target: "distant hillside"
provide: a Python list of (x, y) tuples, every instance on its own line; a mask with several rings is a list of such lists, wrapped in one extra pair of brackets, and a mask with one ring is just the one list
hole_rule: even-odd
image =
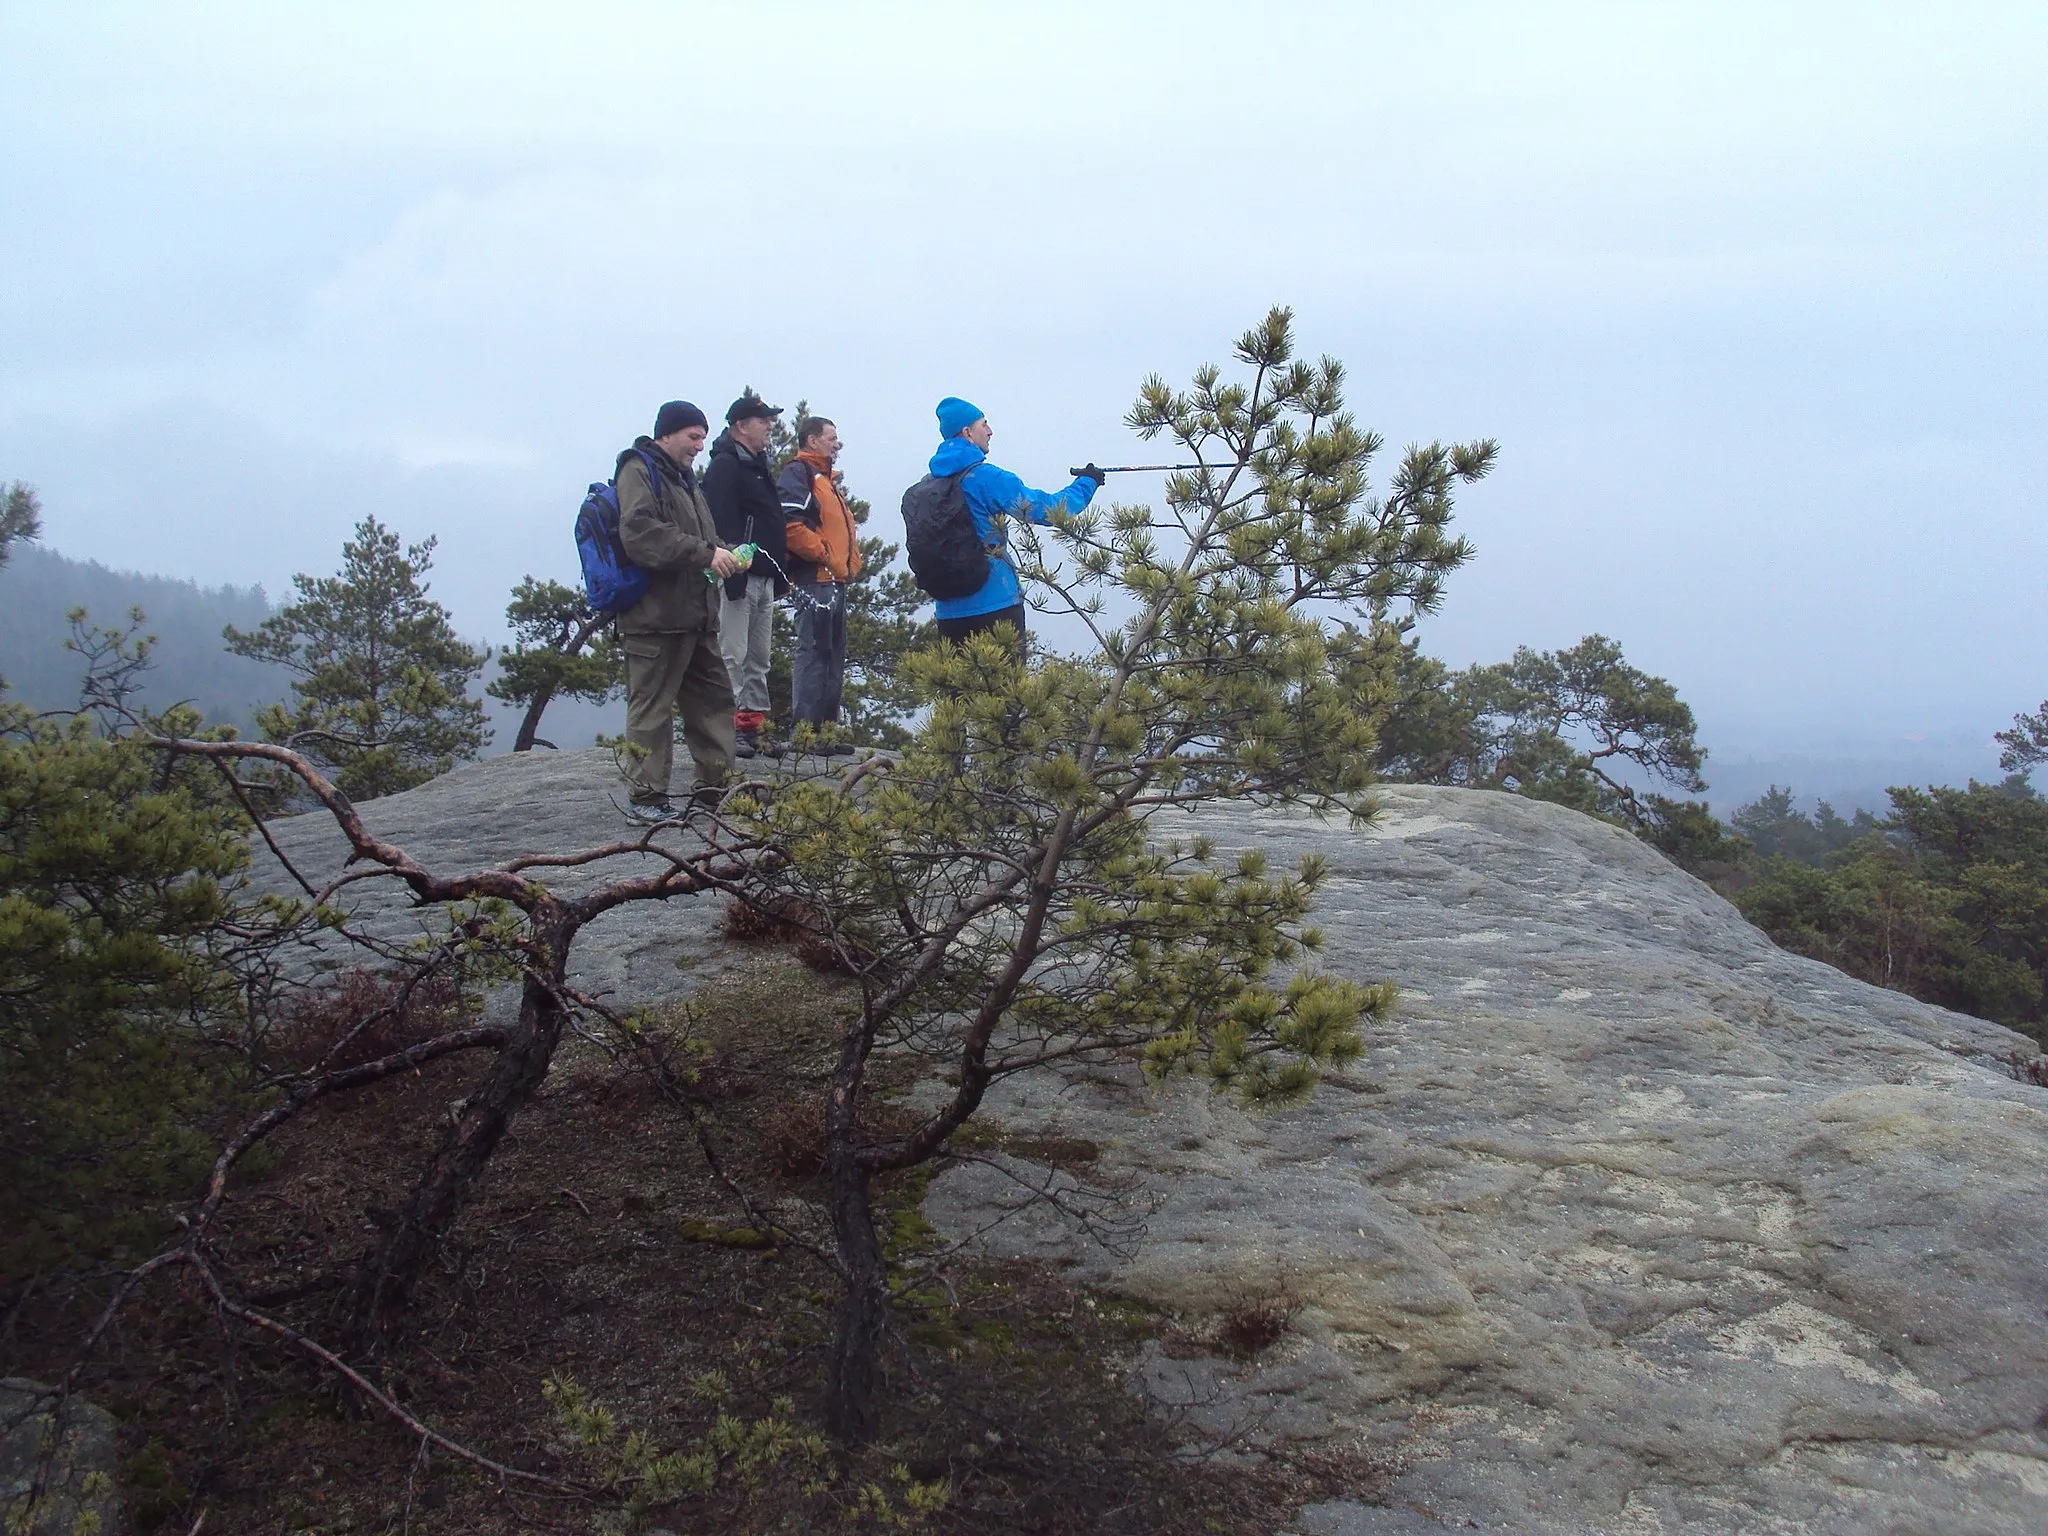
[(131, 607), (145, 610), (144, 631), (159, 637), (142, 699), (153, 707), (189, 700), (211, 720), (249, 728), (256, 707), (286, 696), (289, 679), (280, 669), (229, 654), (220, 639), (224, 625), (252, 628), (270, 615), (270, 603), (261, 588), (203, 588), (192, 582), (116, 571), (31, 544), (16, 544), (0, 577), (0, 672), (10, 696), (41, 710), (74, 706), (84, 668), (82, 659), (63, 647), (69, 633), (66, 614), (83, 606), (97, 625), (124, 624)]

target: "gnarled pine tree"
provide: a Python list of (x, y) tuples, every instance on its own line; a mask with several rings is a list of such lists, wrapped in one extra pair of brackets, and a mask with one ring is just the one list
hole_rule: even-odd
[(624, 662), (608, 615), (593, 614), (584, 593), (559, 582), (527, 576), (514, 590), (505, 615), (516, 636), (515, 645), (499, 652), (501, 672), (485, 689), (493, 698), (526, 707), (511, 750), (524, 753), (537, 745), (553, 745), (537, 735), (546, 707), (559, 695), (601, 704), (608, 702), (624, 685)]
[[(839, 783), (795, 784), (751, 814), (785, 860), (762, 898), (805, 907), (860, 980), (863, 1005), (842, 1036), (824, 1107), (832, 1221), (846, 1288), (831, 1363), (829, 1422), (849, 1440), (874, 1432), (876, 1356), (886, 1317), (887, 1271), (872, 1212), (875, 1179), (937, 1156), (1001, 1077), (1062, 1062), (1137, 1061), (1156, 1074), (1186, 1069), (1254, 1106), (1290, 1102), (1361, 1049), (1360, 1023), (1394, 996), (1317, 970), (1309, 908), (1325, 871), (1315, 859), (1282, 873), (1250, 853), (1220, 864), (1204, 839), (1175, 840), (1176, 812), (1221, 803), (1361, 811), (1402, 615), (1432, 606), (1469, 547), (1449, 534), (1453, 485), (1487, 473), (1492, 443), (1411, 448), (1384, 498), (1370, 494), (1366, 469), (1381, 442), (1344, 412), (1339, 364), (1296, 359), (1289, 312), (1277, 309), (1237, 344), (1242, 380), (1205, 367), (1186, 392), (1147, 380), (1128, 422), (1145, 439), (1166, 435), (1204, 467), (1168, 479), (1162, 508), (1120, 505), (1012, 536), (1020, 571), (1040, 608), (1074, 616), (1092, 640), (1084, 654), (1022, 662), (999, 636), (913, 652), (904, 670), (926, 715), (897, 760), (859, 765)], [(880, 1132), (864, 1109), (879, 1051), (916, 1063), (940, 1086), (938, 1104), (905, 1130)]]
[(1675, 814), (1702, 808), (1644, 792), (1628, 781), (1631, 771), (1697, 794), (1707, 787), (1700, 773), (1707, 753), (1697, 742), (1695, 716), (1670, 683), (1626, 663), (1619, 643), (1595, 633), (1556, 653), (1520, 647), (1509, 662), (1452, 672), (1408, 643), (1400, 660), (1398, 699), (1382, 733), (1378, 763), (1385, 776), (1409, 781), (1509, 790), (1622, 822), (1648, 837)]

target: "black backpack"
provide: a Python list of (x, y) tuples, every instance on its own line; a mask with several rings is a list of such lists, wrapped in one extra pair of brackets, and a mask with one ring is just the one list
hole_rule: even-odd
[(979, 591), (989, 578), (991, 550), (983, 544), (961, 485), (965, 470), (942, 477), (928, 475), (906, 491), (902, 499), (906, 554), (916, 585), (938, 600), (965, 597)]

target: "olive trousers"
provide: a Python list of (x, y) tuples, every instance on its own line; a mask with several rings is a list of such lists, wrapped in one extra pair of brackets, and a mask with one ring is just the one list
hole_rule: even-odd
[(626, 662), (626, 735), (629, 743), (645, 753), (629, 766), (632, 801), (642, 805), (667, 800), (673, 764), (674, 717), (681, 714), (684, 738), (693, 761), (697, 786), (722, 784), (730, 769), (734, 752), (733, 695), (731, 680), (718, 648), (717, 630), (687, 633), (631, 633), (620, 636)]

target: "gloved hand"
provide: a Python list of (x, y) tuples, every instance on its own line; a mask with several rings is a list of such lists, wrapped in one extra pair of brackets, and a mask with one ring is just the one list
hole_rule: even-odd
[(1106, 473), (1090, 461), (1076, 472), (1078, 478), (1091, 479), (1099, 488), (1106, 483)]

